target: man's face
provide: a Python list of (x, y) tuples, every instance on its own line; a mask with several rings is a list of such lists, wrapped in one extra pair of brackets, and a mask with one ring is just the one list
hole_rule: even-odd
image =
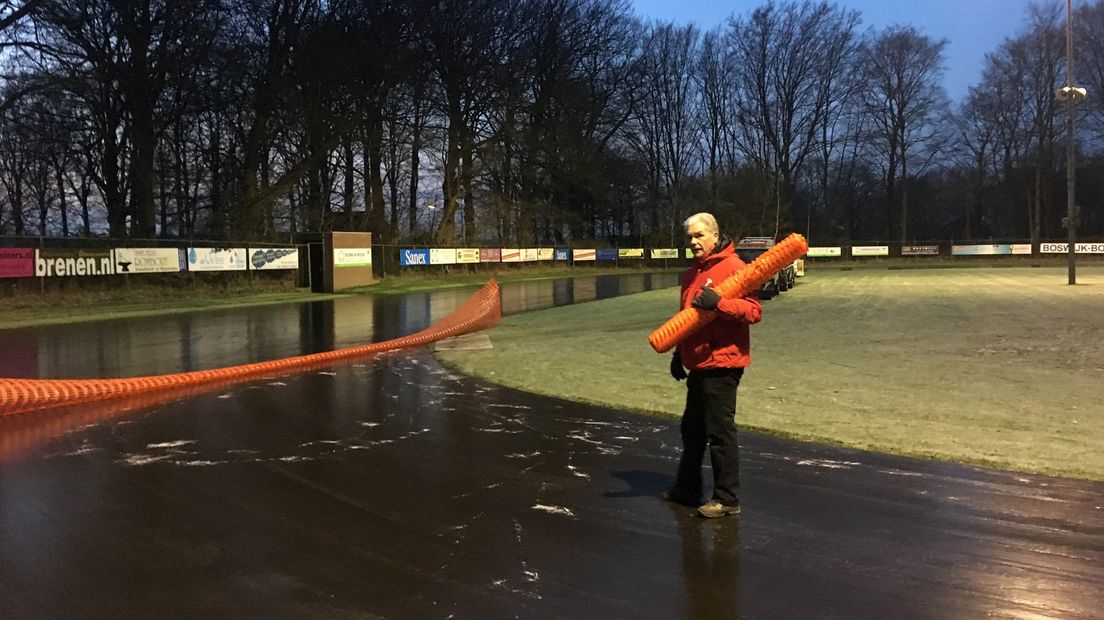
[(694, 258), (699, 259), (709, 254), (717, 244), (719, 239), (719, 232), (709, 232), (704, 223), (698, 221), (690, 224), (687, 228), (687, 245), (691, 250)]

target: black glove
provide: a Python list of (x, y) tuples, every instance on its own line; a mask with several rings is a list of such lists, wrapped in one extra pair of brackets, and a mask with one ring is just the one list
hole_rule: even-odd
[(679, 353), (676, 350), (672, 357), (670, 365), (670, 375), (677, 381), (682, 381), (688, 377), (687, 373), (682, 364)]
[(707, 286), (702, 288), (700, 293), (692, 300), (691, 305), (700, 309), (714, 311), (716, 310), (721, 297), (715, 290)]

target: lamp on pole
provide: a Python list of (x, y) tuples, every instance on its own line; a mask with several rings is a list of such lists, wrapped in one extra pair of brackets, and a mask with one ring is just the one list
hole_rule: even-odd
[(436, 204), (432, 202), (425, 205), (428, 210), (429, 210), (430, 214), (429, 233), (431, 241), (435, 235), (434, 222), (435, 222)]
[(1066, 113), (1067, 155), (1067, 214), (1062, 223), (1068, 229), (1068, 285), (1076, 284), (1076, 229), (1079, 222), (1079, 208), (1076, 204), (1075, 195), (1075, 151), (1074, 128), (1074, 105), (1084, 99), (1087, 93), (1086, 89), (1074, 86), (1074, 70), (1072, 10), (1072, 0), (1067, 0), (1066, 50), (1067, 70), (1067, 83), (1056, 91), (1056, 99), (1065, 103)]

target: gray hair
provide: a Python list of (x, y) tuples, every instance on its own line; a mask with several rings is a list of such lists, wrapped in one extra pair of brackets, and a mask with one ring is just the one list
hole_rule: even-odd
[(684, 227), (688, 228), (693, 224), (699, 222), (703, 224), (708, 232), (719, 233), (719, 226), (714, 216), (707, 212), (700, 212), (690, 216), (690, 217), (685, 220)]

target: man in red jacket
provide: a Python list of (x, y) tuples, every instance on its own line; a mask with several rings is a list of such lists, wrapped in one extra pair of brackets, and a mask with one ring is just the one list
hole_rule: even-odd
[(735, 419), (737, 390), (745, 368), (751, 364), (749, 326), (761, 320), (761, 305), (755, 293), (743, 298), (724, 299), (712, 288), (745, 266), (735, 253), (733, 243), (721, 237), (716, 219), (710, 213), (697, 213), (686, 220), (687, 240), (695, 261), (682, 277), (681, 308), (693, 306), (717, 315), (714, 320), (679, 343), (671, 361), (670, 372), (676, 380), (688, 379), (686, 404), (680, 427), (683, 449), (674, 486), (663, 494), (666, 500), (697, 506), (702, 496), (702, 459), (708, 445), (714, 481), (711, 499), (697, 508), (699, 513), (707, 519), (739, 514), (738, 446)]

